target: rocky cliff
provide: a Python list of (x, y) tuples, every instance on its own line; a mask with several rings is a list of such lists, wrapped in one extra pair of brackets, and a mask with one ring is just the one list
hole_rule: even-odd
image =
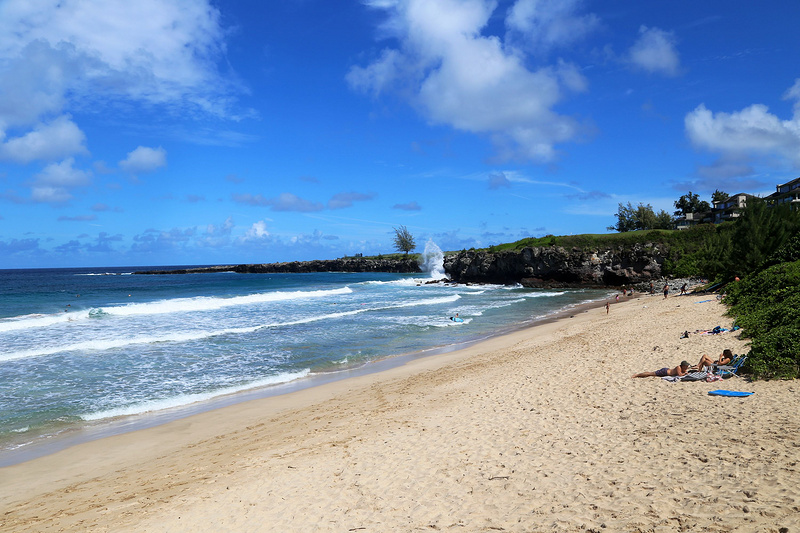
[[(481, 251), (464, 251), (444, 258), (444, 271), (456, 282), (498, 283), (503, 284), (519, 283), (532, 287), (619, 286), (646, 282), (662, 278), (662, 266), (667, 255), (666, 247), (659, 244), (636, 245), (589, 250), (577, 248), (543, 247), (493, 253)], [(416, 259), (382, 259), (357, 257), (331, 260), (323, 260), (262, 264), (250, 264), (136, 272), (136, 274), (174, 274), (222, 272), (255, 273), (361, 272), (380, 272), (413, 273), (420, 272), (420, 267)]]
[(650, 281), (661, 277), (664, 260), (667, 256), (667, 250), (663, 245), (655, 244), (638, 245), (590, 250), (574, 248), (550, 247), (526, 248), (519, 251), (508, 251), (493, 253), (478, 251), (465, 251), (445, 258), (445, 270), (454, 282), (519, 283), (532, 287), (587, 286), (619, 286)]

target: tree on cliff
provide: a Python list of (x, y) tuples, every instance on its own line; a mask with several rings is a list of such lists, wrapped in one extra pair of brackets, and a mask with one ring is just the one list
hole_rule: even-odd
[(674, 202), (674, 206), (678, 209), (673, 213), (677, 216), (690, 214), (693, 213), (704, 213), (710, 211), (711, 207), (708, 201), (700, 200), (698, 195), (689, 191), (688, 194), (681, 196), (678, 200)]
[(403, 252), (407, 255), (410, 251), (414, 250), (416, 246), (413, 235), (408, 230), (405, 226), (402, 225), (398, 228), (393, 228), (395, 232), (394, 245), (397, 250)]
[(673, 219), (671, 215), (662, 209), (657, 215), (650, 204), (645, 205), (640, 203), (635, 208), (629, 201), (626, 206), (620, 202), (616, 216), (618, 221), (614, 226), (610, 226), (606, 229), (622, 232), (639, 230), (668, 229), (673, 229)]
[(729, 194), (725, 192), (718, 189), (716, 189), (714, 193), (711, 194), (712, 202), (713, 203), (723, 202), (729, 199)]

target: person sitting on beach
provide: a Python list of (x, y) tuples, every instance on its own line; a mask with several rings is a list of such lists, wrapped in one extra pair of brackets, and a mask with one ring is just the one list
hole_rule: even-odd
[(724, 349), (722, 353), (717, 360), (712, 360), (706, 353), (702, 356), (696, 368), (699, 370), (705, 366), (724, 365), (730, 364), (733, 358), (732, 350), (728, 349)]
[(665, 367), (653, 372), (644, 372), (632, 375), (632, 378), (655, 377), (678, 376), (678, 377), (687, 375), (690, 367), (689, 363), (684, 360), (677, 366), (673, 368), (669, 368)]

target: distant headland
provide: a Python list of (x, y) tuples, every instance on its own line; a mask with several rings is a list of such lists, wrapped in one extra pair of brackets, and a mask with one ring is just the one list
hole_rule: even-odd
[[(647, 282), (662, 278), (662, 269), (667, 253), (666, 247), (655, 244), (637, 244), (625, 246), (610, 246), (606, 248), (567, 248), (559, 246), (527, 247), (520, 250), (486, 251), (467, 250), (445, 254), (442, 260), (442, 270), (453, 282), (462, 282), (511, 284), (516, 283), (531, 287), (554, 287), (621, 286)], [(423, 257), (416, 255), (397, 255), (389, 257), (348, 257), (337, 259), (203, 267), (169, 270), (152, 270), (135, 272), (135, 274), (184, 274), (229, 272), (257, 274), (262, 273), (358, 272), (419, 273), (425, 271)]]
[(284, 262), (259, 264), (247, 264), (220, 266), (213, 266), (167, 270), (158, 270), (138, 271), (133, 273), (147, 275), (215, 273), (232, 272), (247, 274), (274, 273), (344, 272), (375, 272), (414, 273), (421, 272), (420, 266), (415, 255), (404, 259), (385, 258), (346, 257), (338, 259)]

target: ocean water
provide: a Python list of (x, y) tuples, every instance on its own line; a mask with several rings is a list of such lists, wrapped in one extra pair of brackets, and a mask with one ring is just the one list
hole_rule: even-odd
[[(132, 275), (134, 271), (152, 268), (92, 268), (0, 271), (0, 457), (36, 446), (73, 430), (201, 405), (221, 397), (254, 390), (268, 391), (283, 383), (301, 386), (313, 376), (342, 373), (402, 355), (431, 353), (459, 346), (520, 327), (582, 303), (606, 297), (607, 290), (536, 290), (514, 286), (425, 283), (442, 276), (441, 263), (428, 267), (433, 272), (415, 275), (372, 273)], [(464, 322), (449, 320), (457, 312)]]

